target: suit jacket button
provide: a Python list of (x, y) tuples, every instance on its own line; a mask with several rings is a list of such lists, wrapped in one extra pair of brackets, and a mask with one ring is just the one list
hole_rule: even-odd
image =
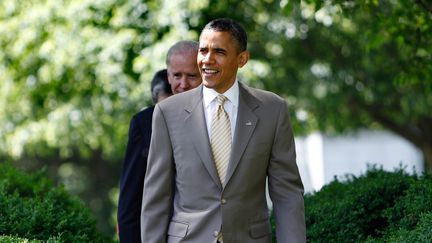
[(222, 204), (226, 204), (226, 199), (222, 199), (221, 202)]
[(218, 231), (214, 231), (214, 234), (213, 232), (214, 237), (218, 237), (219, 233)]

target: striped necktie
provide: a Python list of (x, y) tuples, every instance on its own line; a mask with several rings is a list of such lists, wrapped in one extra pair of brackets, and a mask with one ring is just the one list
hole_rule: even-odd
[(223, 95), (219, 95), (216, 97), (217, 101), (217, 109), (213, 117), (212, 123), (211, 138), (211, 146), (214, 159), (217, 170), (220, 180), (223, 186), (225, 181), (226, 173), (231, 152), (231, 127), (229, 117), (224, 109), (223, 105), (227, 98)]

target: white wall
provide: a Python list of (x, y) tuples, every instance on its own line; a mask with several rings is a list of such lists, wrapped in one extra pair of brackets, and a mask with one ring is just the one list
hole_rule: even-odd
[(386, 131), (378, 131), (362, 130), (357, 133), (353, 134), (334, 136), (329, 136), (318, 133), (314, 133), (304, 137), (299, 137), (295, 139), (296, 143), (297, 159), (298, 164), (306, 192), (318, 191), (321, 187), (334, 179), (334, 176), (342, 176), (346, 174), (350, 174), (359, 175), (365, 172), (368, 164), (382, 165), (383, 169), (391, 171), (403, 164), (409, 172), (415, 171), (419, 173), (423, 172), (423, 158), (421, 152), (409, 142), (403, 138), (393, 133)]

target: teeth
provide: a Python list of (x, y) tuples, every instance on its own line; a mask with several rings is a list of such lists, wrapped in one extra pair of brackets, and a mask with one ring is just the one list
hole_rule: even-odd
[(212, 74), (217, 73), (217, 70), (209, 69), (204, 69), (203, 71), (206, 73)]

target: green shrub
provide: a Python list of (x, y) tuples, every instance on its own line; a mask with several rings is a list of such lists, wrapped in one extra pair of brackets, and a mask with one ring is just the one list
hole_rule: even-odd
[(405, 228), (401, 228), (395, 231), (392, 231), (390, 236), (384, 242), (402, 243), (413, 242), (411, 243), (426, 242), (432, 242), (432, 232), (431, 228), (432, 222), (432, 214), (430, 211), (429, 213), (423, 214), (418, 215), (419, 220), (415, 227), (410, 230)]
[(429, 229), (432, 222), (432, 175), (426, 175), (419, 178), (420, 179), (411, 184), (405, 195), (397, 200), (394, 207), (387, 209), (385, 213), (390, 223), (388, 230), (382, 240), (386, 242), (432, 242), (432, 230)]
[(390, 227), (397, 229), (402, 227), (409, 230), (414, 228), (419, 220), (422, 213), (426, 213), (432, 211), (432, 176), (428, 175), (421, 177), (421, 179), (411, 184), (410, 188), (406, 191), (406, 195), (398, 199), (394, 207), (387, 210), (386, 214), (391, 224)]
[(402, 170), (395, 172), (386, 172), (380, 169), (373, 167), (368, 170), (365, 174), (359, 177), (349, 176), (342, 182), (336, 179), (316, 193), (312, 195), (305, 195), (305, 209), (308, 239), (313, 242), (357, 242), (366, 240), (369, 236), (376, 237), (380, 237), (389, 225), (388, 221), (385, 214), (385, 209), (393, 207), (397, 198), (403, 196), (411, 183), (416, 180), (416, 176), (410, 176)]
[(9, 236), (0, 236), (0, 242), (5, 243), (19, 243), (23, 242), (32, 243), (40, 243), (40, 241), (34, 240), (30, 240), (17, 237)]
[(23, 238), (12, 236), (0, 236), (0, 242), (5, 243), (56, 243), (61, 242), (61, 241), (54, 237), (55, 238), (51, 238), (46, 241), (36, 240), (30, 240)]
[(54, 186), (43, 171), (32, 174), (27, 174), (15, 168), (10, 163), (0, 163), (0, 235), (10, 235), (24, 238), (40, 240), (50, 242), (99, 242), (106, 241), (96, 228), (96, 221), (91, 215), (89, 209), (84, 206), (78, 199), (72, 196), (61, 186)]
[(372, 166), (365, 174), (358, 177), (348, 175), (345, 180), (341, 181), (337, 179), (325, 186), (317, 193), (305, 195), (305, 210), (307, 229), (308, 242), (432, 242), (432, 232), (430, 228), (432, 221), (432, 177), (428, 175), (420, 176), (408, 174), (402, 169), (392, 172), (387, 172)]

